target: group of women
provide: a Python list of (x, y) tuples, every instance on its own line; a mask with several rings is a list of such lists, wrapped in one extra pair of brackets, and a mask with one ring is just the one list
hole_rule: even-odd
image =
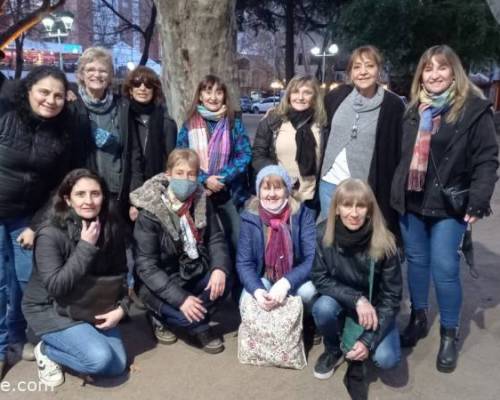
[[(458, 250), (467, 225), (489, 214), (496, 175), (498, 152), (490, 104), (468, 78), (456, 54), (446, 45), (430, 47), (421, 57), (412, 86), (408, 109), (397, 96), (381, 87), (382, 57), (376, 48), (366, 45), (353, 51), (347, 69), (350, 82), (323, 96), (315, 78), (293, 77), (278, 107), (262, 118), (252, 147), (239, 114), (235, 112), (226, 86), (217, 76), (207, 75), (199, 84), (179, 134), (163, 103), (159, 78), (147, 67), (138, 67), (127, 76), (121, 96), (112, 92), (112, 59), (103, 48), (86, 49), (78, 64), (78, 92), (72, 101), (66, 101), (68, 84), (63, 73), (52, 67), (37, 67), (19, 84), (19, 95), (0, 104), (0, 178), (4, 186), (0, 196), (0, 363), (2, 372), (13, 351), (32, 359), (26, 339), (26, 322), (40, 340), (33, 350), (41, 381), (55, 387), (64, 381), (61, 365), (84, 375), (118, 375), (126, 369), (126, 355), (117, 325), (127, 314), (131, 301), (121, 282), (133, 286), (146, 306), (156, 336), (161, 343), (172, 344), (182, 330), (207, 353), (216, 354), (224, 349), (223, 340), (209, 327), (216, 305), (231, 291), (253, 297), (261, 308), (268, 311), (281, 305), (288, 295), (299, 295), (324, 342), (325, 350), (315, 364), (314, 375), (321, 380), (330, 377), (343, 359), (350, 361), (346, 385), (352, 396), (363, 386), (363, 374), (357, 373), (369, 356), (381, 368), (393, 368), (400, 359), (400, 345), (413, 346), (427, 334), (428, 295), (431, 275), (436, 289), (441, 325), (441, 341), (437, 357), (437, 369), (447, 373), (455, 370), (461, 297)], [(411, 303), (410, 322), (400, 337), (395, 323), (401, 299), (401, 247), (406, 255)], [(353, 317), (363, 330), (347, 350), (339, 337), (346, 317)], [(248, 182), (255, 181), (255, 194), (245, 203), (252, 190)]]

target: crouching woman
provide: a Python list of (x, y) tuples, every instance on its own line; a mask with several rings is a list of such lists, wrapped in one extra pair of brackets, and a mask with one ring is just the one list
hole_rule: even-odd
[(65, 381), (61, 366), (65, 366), (80, 374), (89, 375), (118, 376), (125, 372), (127, 357), (117, 325), (128, 311), (129, 299), (125, 295), (127, 269), (124, 243), (118, 218), (109, 207), (110, 199), (106, 184), (99, 176), (86, 169), (76, 169), (66, 175), (56, 194), (51, 216), (36, 233), (34, 251), (34, 268), (23, 299), (23, 311), (29, 326), (41, 340), (35, 348), (35, 353), (40, 381), (50, 387), (57, 387)]
[[(343, 329), (342, 316), (351, 316), (363, 329), (351, 349), (344, 349), (346, 359), (350, 361), (353, 368), (370, 357), (378, 367), (385, 369), (393, 368), (400, 361), (400, 343), (395, 321), (402, 294), (401, 270), (394, 237), (386, 226), (372, 191), (366, 183), (357, 179), (347, 179), (339, 184), (327, 218), (318, 228), (318, 238), (315, 259), (311, 275), (314, 284), (321, 296), (313, 305), (313, 316), (317, 327), (324, 338), (325, 351), (319, 358), (314, 369), (315, 378), (325, 379), (331, 376), (343, 356), (339, 334)], [(373, 268), (373, 277), (370, 279), (370, 269)], [(370, 280), (372, 288), (370, 292)]]
[(219, 300), (223, 299), (230, 289), (230, 263), (228, 251), (221, 225), (209, 199), (197, 181), (200, 168), (199, 158), (192, 149), (175, 149), (168, 157), (166, 173), (161, 173), (146, 181), (143, 186), (131, 193), (130, 198), (132, 204), (140, 210), (134, 229), (134, 238), (136, 242), (136, 273), (139, 279), (139, 295), (152, 313), (155, 335), (161, 343), (170, 344), (177, 340), (171, 328), (180, 328), (199, 343), (205, 352), (212, 354), (225, 350), (221, 338), (215, 335), (209, 326), (211, 312)]
[(313, 212), (308, 208), (291, 197), (291, 178), (282, 166), (270, 165), (261, 169), (256, 178), (256, 197), (252, 198), (241, 215), (240, 243), (238, 249), (236, 265), (240, 280), (244, 287), (243, 296), (253, 295), (260, 307), (268, 311), (282, 304), (289, 294), (297, 295), (302, 298), (306, 312), (310, 313), (316, 291), (310, 280), (310, 273), (314, 257), (316, 229)]

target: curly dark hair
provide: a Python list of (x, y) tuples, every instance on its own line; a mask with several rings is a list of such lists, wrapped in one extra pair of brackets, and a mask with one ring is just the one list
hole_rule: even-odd
[(138, 66), (128, 74), (125, 80), (123, 85), (122, 92), (124, 96), (130, 99), (131, 97), (130, 92), (133, 87), (133, 80), (140, 80), (148, 83), (153, 86), (153, 98), (156, 103), (161, 103), (163, 100), (163, 95), (161, 82), (158, 76), (155, 71), (148, 67), (144, 66)]
[[(59, 68), (52, 66), (37, 66), (30, 71), (26, 77), (21, 80), (16, 90), (15, 104), (18, 115), (24, 122), (29, 122), (33, 114), (29, 101), (29, 92), (34, 85), (41, 80), (47, 77), (51, 77), (59, 81), (63, 84), (65, 93), (68, 91), (68, 82), (65, 75)], [(53, 118), (55, 120), (63, 120), (66, 115), (67, 104), (65, 104), (60, 114)]]
[(116, 206), (111, 202), (109, 189), (103, 178), (96, 173), (88, 169), (80, 168), (71, 171), (64, 177), (53, 199), (53, 203), (51, 213), (51, 220), (59, 226), (66, 226), (69, 215), (71, 211), (71, 207), (67, 204), (66, 199), (70, 197), (73, 188), (79, 180), (85, 178), (94, 180), (98, 183), (103, 194), (103, 201), (99, 215), (99, 219), (101, 226), (101, 235), (98, 242), (101, 248), (106, 248), (113, 245), (114, 238), (119, 237), (122, 227), (122, 221)]

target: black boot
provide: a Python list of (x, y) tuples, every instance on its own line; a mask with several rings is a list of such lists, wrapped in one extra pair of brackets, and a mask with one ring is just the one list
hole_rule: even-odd
[(412, 309), (409, 323), (400, 337), (401, 343), (401, 347), (414, 347), (419, 339), (426, 337), (428, 333), (427, 322), (426, 309), (414, 310)]
[(446, 328), (441, 326), (440, 330), (441, 338), (439, 352), (437, 358), (436, 366), (438, 371), (446, 373), (450, 373), (454, 371), (456, 367), (457, 363), (458, 355), (457, 345), (458, 339), (458, 328)]
[(343, 380), (345, 386), (352, 400), (368, 400), (368, 385), (366, 373), (366, 366), (364, 362), (356, 361), (348, 361), (348, 367)]

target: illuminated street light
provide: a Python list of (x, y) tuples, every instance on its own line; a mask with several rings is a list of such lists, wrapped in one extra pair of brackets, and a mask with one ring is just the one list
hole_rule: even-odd
[(74, 20), (74, 15), (70, 12), (65, 11), (61, 12), (57, 12), (49, 15), (42, 19), (42, 23), (45, 29), (48, 38), (57, 38), (57, 41), (59, 49), (59, 66), (62, 71), (64, 71), (63, 66), (63, 62), (61, 40), (62, 37), (67, 37), (71, 31)]
[(328, 47), (327, 51), (320, 52), (322, 51), (319, 47), (315, 47), (310, 50), (311, 54), (314, 56), (322, 57), (322, 77), (321, 82), (324, 83), (325, 77), (325, 71), (326, 57), (329, 57), (334, 56), (339, 52), (339, 48), (337, 44), (333, 44)]
[(270, 88), (273, 89), (273, 106), (275, 106), (276, 98), (276, 91), (279, 90), (281, 91), (284, 87), (283, 83), (280, 80), (276, 79), (277, 80), (273, 80), (270, 85)]

